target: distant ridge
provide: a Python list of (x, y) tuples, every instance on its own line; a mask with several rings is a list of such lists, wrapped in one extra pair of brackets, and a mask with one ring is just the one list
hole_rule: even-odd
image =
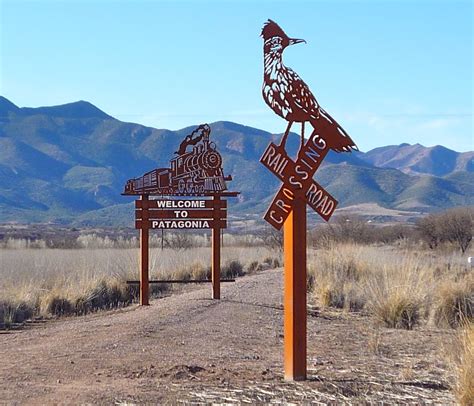
[(9, 112), (17, 112), (19, 111), (19, 107), (4, 97), (0, 95), (0, 117), (6, 116)]
[(89, 102), (80, 100), (82, 101), (74, 102), (62, 105), (45, 107), (31, 108), (27, 108), (25, 107), (20, 109), (23, 114), (31, 115), (38, 114), (48, 115), (53, 117), (72, 118), (78, 119), (85, 118), (101, 118), (99, 119), (113, 118)]
[(417, 174), (428, 174), (438, 176), (444, 176), (457, 171), (463, 171), (474, 172), (474, 152), (469, 152), (459, 153), (442, 146), (425, 147), (419, 144), (410, 145), (406, 144), (395, 145), (376, 148), (364, 154), (362, 159), (378, 167), (398, 169), (406, 173)]
[[(20, 108), (4, 97), (0, 97), (0, 222), (39, 222), (50, 221), (67, 224), (92, 225), (132, 225), (133, 207), (120, 193), (126, 180), (138, 176), (155, 167), (167, 167), (179, 142), (197, 123), (176, 131), (153, 128), (117, 120), (87, 101), (80, 101), (58, 106), (31, 108)], [(443, 147), (424, 147), (420, 145), (403, 144), (378, 148), (366, 153), (337, 154), (330, 152), (315, 178), (340, 201), (339, 207), (364, 207), (364, 213), (371, 207), (377, 207), (377, 213), (395, 213), (406, 212), (411, 219), (414, 213), (424, 213), (462, 205), (474, 205), (474, 175), (472, 163), (473, 152), (459, 153)], [(230, 188), (242, 192), (237, 203), (232, 204), (233, 215), (259, 220), (276, 191), (280, 182), (259, 163), (259, 158), (270, 140), (278, 141), (281, 135), (227, 121), (211, 122), (212, 136), (223, 156), (225, 172), (234, 175)], [(291, 134), (287, 143), (290, 154), (295, 155), (299, 144), (299, 135)]]

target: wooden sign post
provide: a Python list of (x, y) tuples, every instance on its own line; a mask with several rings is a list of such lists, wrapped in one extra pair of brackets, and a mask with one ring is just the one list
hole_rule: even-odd
[[(135, 200), (135, 228), (140, 229), (140, 305), (149, 305), (149, 229), (183, 230), (192, 229), (212, 229), (212, 298), (220, 300), (220, 276), (221, 230), (227, 227), (227, 201), (222, 197), (235, 197), (240, 193), (227, 191), (226, 182), (232, 180), (231, 176), (224, 176), (222, 166), (222, 157), (217, 151), (215, 143), (209, 141), (210, 127), (206, 124), (198, 127), (180, 143), (177, 156), (170, 161), (170, 168), (159, 168), (145, 174), (141, 177), (128, 180), (123, 195), (140, 195), (140, 200)], [(148, 196), (158, 196), (157, 200), (150, 200)], [(181, 283), (185, 281), (172, 281)]]

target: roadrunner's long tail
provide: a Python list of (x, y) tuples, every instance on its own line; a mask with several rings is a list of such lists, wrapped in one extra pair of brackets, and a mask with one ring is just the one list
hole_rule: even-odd
[(354, 150), (358, 151), (358, 147), (347, 133), (321, 106), (319, 109), (319, 117), (311, 119), (310, 121), (316, 132), (319, 132), (324, 135), (325, 140), (332, 149), (337, 152), (350, 152)]

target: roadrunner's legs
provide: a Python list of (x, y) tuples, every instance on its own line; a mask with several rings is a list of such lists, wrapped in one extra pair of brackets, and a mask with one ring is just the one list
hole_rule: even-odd
[(280, 143), (280, 147), (281, 147), (285, 148), (286, 142), (286, 140), (288, 136), (290, 129), (293, 123), (292, 121), (289, 121), (288, 125), (284, 134), (282, 138)]

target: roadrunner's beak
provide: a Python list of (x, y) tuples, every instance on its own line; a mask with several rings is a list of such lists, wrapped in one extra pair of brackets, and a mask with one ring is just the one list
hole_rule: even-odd
[(306, 41), (302, 39), (298, 39), (290, 38), (289, 41), (289, 45), (292, 45), (300, 43), (306, 43)]

